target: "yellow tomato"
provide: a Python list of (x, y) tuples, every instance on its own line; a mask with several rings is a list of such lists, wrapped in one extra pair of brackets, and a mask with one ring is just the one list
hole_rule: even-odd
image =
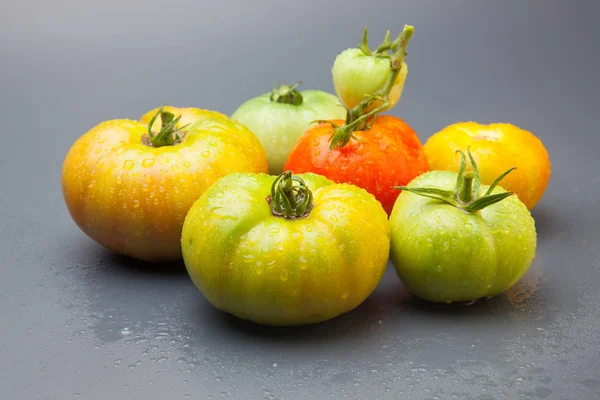
[(469, 147), (479, 168), (482, 183), (489, 185), (502, 173), (513, 166), (517, 168), (502, 180), (501, 186), (506, 190), (516, 193), (521, 201), (531, 210), (541, 198), (547, 186), (551, 173), (551, 165), (548, 153), (542, 142), (530, 132), (508, 123), (497, 123), (485, 125), (474, 122), (460, 122), (448, 126), (431, 137), (426, 143), (424, 147), (428, 162), (431, 170), (441, 170), (458, 171), (460, 164), (460, 155), (454, 152), (458, 150), (465, 150)]
[[(105, 121), (84, 134), (73, 144), (64, 161), (62, 176), (62, 185), (65, 202), (74, 221), (90, 237), (112, 251), (146, 261), (167, 261), (181, 258), (181, 229), (188, 210), (204, 191), (220, 178), (234, 172), (267, 172), (267, 160), (265, 151), (259, 141), (248, 129), (217, 112), (192, 108), (165, 107), (160, 110), (153, 110), (143, 116), (140, 121), (121, 119)], [(148, 128), (154, 117), (152, 129)]]

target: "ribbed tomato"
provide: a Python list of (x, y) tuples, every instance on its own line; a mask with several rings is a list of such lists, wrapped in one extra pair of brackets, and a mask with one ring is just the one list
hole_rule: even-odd
[(233, 172), (267, 172), (266, 153), (258, 140), (248, 129), (217, 112), (192, 108), (165, 108), (147, 113), (140, 121), (125, 119), (105, 121), (81, 136), (69, 150), (63, 165), (62, 184), (65, 201), (73, 220), (90, 237), (102, 245), (118, 253), (148, 261), (163, 261), (181, 258), (180, 236), (184, 218), (194, 201), (218, 179)]

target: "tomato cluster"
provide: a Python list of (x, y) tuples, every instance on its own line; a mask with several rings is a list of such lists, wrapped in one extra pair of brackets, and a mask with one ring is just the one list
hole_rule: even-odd
[(65, 202), (74, 221), (91, 238), (114, 252), (150, 262), (183, 259), (192, 281), (212, 305), (239, 318), (270, 325), (298, 325), (325, 321), (356, 308), (376, 289), (391, 255), (398, 277), (416, 296), (434, 302), (462, 302), (497, 295), (510, 289), (527, 271), (535, 255), (537, 240), (535, 224), (529, 210), (539, 202), (550, 178), (550, 160), (542, 142), (531, 133), (510, 124), (455, 123), (432, 135), (424, 145), (406, 121), (388, 113), (399, 102), (407, 76), (406, 49), (414, 28), (408, 26), (392, 41), (389, 34), (374, 51), (369, 48), (366, 28), (360, 46), (339, 53), (331, 70), (336, 96), (319, 90), (300, 91), (297, 85), (283, 85), (245, 102), (229, 117), (219, 112), (194, 108), (163, 107), (149, 111), (138, 120), (119, 119), (102, 122), (80, 137), (67, 153), (61, 174)]

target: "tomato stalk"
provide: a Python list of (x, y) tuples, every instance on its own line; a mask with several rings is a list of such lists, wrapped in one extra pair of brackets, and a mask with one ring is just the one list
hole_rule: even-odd
[(301, 93), (297, 89), (302, 82), (299, 82), (293, 86), (289, 85), (280, 85), (272, 90), (270, 97), (271, 101), (285, 104), (297, 106), (303, 104), (303, 97)]
[[(387, 32), (383, 43), (376, 49), (374, 53), (369, 49), (368, 40), (368, 31), (366, 26), (363, 35), (363, 39), (359, 48), (364, 54), (368, 56), (389, 58), (390, 62), (390, 72), (384, 85), (374, 93), (368, 94), (366, 98), (358, 104), (353, 109), (347, 109), (347, 115), (345, 124), (341, 126), (332, 124), (334, 129), (330, 141), (330, 149), (343, 147), (354, 137), (353, 132), (360, 130), (366, 130), (370, 129), (369, 121), (373, 121), (378, 114), (389, 107), (389, 95), (401, 71), (406, 54), (406, 47), (414, 31), (414, 26), (405, 25), (403, 30), (394, 41), (390, 42), (390, 31)], [(382, 104), (374, 109), (366, 113), (365, 110), (376, 101), (380, 101)], [(317, 121), (320, 122), (329, 122), (327, 121)]]
[(503, 178), (517, 168), (513, 167), (501, 174), (492, 184), (483, 196), (479, 197), (480, 175), (477, 165), (468, 147), (467, 152), (473, 171), (465, 171), (466, 164), (465, 155), (460, 149), (456, 151), (461, 154), (461, 162), (457, 178), (456, 186), (454, 191), (435, 188), (413, 188), (405, 186), (396, 186), (395, 189), (406, 191), (422, 196), (440, 200), (468, 212), (476, 212), (503, 200), (508, 197), (515, 194), (512, 192), (505, 192), (497, 194), (492, 194), (493, 191)]
[[(179, 134), (187, 125), (180, 127), (176, 127), (181, 118), (181, 115), (177, 117), (172, 113), (164, 110), (164, 107), (161, 107), (152, 118), (148, 125), (148, 137), (151, 145), (154, 147), (172, 146), (182, 140)], [(161, 130), (155, 134), (152, 131), (152, 126), (160, 114), (161, 120)]]
[(309, 213), (313, 206), (313, 196), (303, 179), (298, 176), (293, 176), (291, 171), (286, 171), (278, 176), (274, 181), (271, 188), (271, 193), (266, 199), (270, 206), (273, 215), (289, 219), (293, 219), (305, 217)]

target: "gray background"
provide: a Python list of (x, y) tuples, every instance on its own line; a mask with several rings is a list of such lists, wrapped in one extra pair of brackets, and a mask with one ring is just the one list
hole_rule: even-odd
[[(600, 137), (597, 120), (600, 106), (598, 1), (327, 1), (325, 6), (319, 1), (125, 1), (25, 0), (0, 4), (0, 108), (2, 144), (0, 148), (0, 392), (5, 399), (219, 399), (223, 398), (476, 399), (509, 398), (600, 399), (600, 297), (598, 183)], [(290, 329), (266, 329), (237, 321), (213, 309), (193, 286), (180, 264), (178, 273), (162, 273), (104, 251), (75, 227), (64, 205), (60, 187), (60, 169), (67, 150), (77, 137), (104, 119), (137, 116), (165, 102), (232, 112), (242, 101), (265, 92), (278, 81), (304, 80), (304, 87), (333, 91), (330, 71), (335, 55), (359, 42), (363, 24), (368, 24), (375, 44), (389, 27), (396, 35), (405, 23), (416, 26), (408, 57), (410, 70), (403, 98), (394, 112), (414, 127), (423, 141), (447, 124), (461, 120), (508, 121), (535, 132), (549, 149), (554, 170), (545, 196), (533, 212), (539, 233), (539, 248), (530, 272), (511, 293), (468, 307), (427, 305), (409, 296), (390, 268), (376, 292), (354, 312), (320, 325)]]

